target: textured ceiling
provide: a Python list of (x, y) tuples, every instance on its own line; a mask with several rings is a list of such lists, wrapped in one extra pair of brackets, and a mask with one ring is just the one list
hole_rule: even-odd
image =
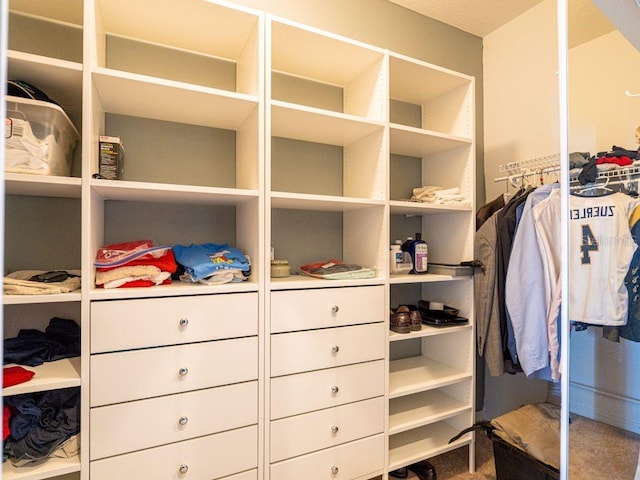
[(478, 36), (483, 37), (542, 1), (542, 0), (412, 0), (390, 0), (391, 2), (458, 28)]
[[(543, 0), (388, 0), (391, 2), (453, 26), (482, 38), (517, 17)], [(616, 29), (611, 23), (590, 0), (570, 0), (569, 5), (569, 45), (574, 46), (580, 44)]]

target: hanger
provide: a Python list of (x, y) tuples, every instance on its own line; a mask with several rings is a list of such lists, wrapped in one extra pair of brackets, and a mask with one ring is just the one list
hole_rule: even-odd
[(510, 181), (506, 181), (505, 184), (505, 191), (503, 195), (504, 202), (506, 203), (512, 197), (512, 193), (509, 190)]
[[(615, 191), (608, 187), (610, 178), (607, 175), (604, 185), (597, 182), (597, 181), (587, 185), (583, 188), (579, 189), (571, 193), (573, 194), (581, 196), (587, 192), (598, 190), (603, 190), (609, 193), (614, 193)], [(599, 196), (598, 194), (593, 196)]]

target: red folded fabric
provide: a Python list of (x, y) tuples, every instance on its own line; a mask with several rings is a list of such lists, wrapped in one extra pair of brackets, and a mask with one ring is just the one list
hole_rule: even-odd
[(158, 267), (161, 271), (165, 271), (171, 273), (175, 273), (177, 269), (177, 264), (173, 252), (170, 248), (160, 258), (154, 258), (150, 256), (143, 257), (129, 261), (125, 264), (114, 267), (100, 267), (96, 269), (99, 271), (108, 271), (116, 269), (116, 268), (134, 266), (145, 266), (149, 265)]
[(5, 367), (3, 370), (3, 387), (8, 387), (19, 384), (24, 383), (30, 380), (36, 373), (19, 366), (13, 366), (11, 367)]
[(11, 409), (6, 405), (4, 405), (3, 408), (2, 432), (3, 434), (3, 442), (10, 434), (10, 424), (9, 426), (10, 419), (12, 415)]
[(616, 164), (620, 166), (625, 166), (632, 165), (633, 161), (629, 157), (625, 156), (620, 156), (618, 157), (601, 157), (597, 159), (596, 164), (605, 164), (609, 163)]

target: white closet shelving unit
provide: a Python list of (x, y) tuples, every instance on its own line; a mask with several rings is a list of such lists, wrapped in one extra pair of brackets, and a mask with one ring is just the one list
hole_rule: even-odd
[[(87, 364), (90, 373), (87, 410), (89, 432), (82, 474), (94, 480), (118, 477), (157, 478), (191, 475), (213, 478), (256, 479), (261, 475), (261, 349), (259, 341), (262, 319), (259, 290), (262, 278), (263, 184), (263, 71), (263, 20), (261, 14), (222, 2), (97, 0), (86, 4), (85, 128), (90, 134), (83, 155), (86, 174), (83, 200), (88, 222), (84, 271), (91, 323)], [(179, 282), (147, 289), (95, 289), (92, 259), (100, 245), (142, 238), (149, 238), (159, 245), (226, 243), (238, 248), (252, 259), (252, 275), (246, 282), (207, 286)], [(98, 171), (98, 135), (121, 135), (125, 145), (125, 170), (121, 180), (94, 179), (90, 176)], [(129, 370), (125, 381), (115, 372)]]
[[(278, 479), (311, 478), (368, 479), (385, 471), (385, 391), (386, 325), (384, 321), (385, 277), (384, 249), (386, 222), (386, 94), (387, 65), (385, 51), (279, 18), (267, 17), (266, 175), (267, 179), (266, 237), (276, 256), (289, 260), (293, 276), (267, 280), (268, 343), (266, 427), (269, 433), (265, 457), (269, 465), (265, 478)], [(333, 259), (362, 265), (376, 270), (373, 278), (332, 281), (310, 278), (296, 273), (301, 265)]]
[[(36, 381), (4, 390), (4, 396), (77, 385), (82, 391), (81, 456), (63, 461), (53, 459), (30, 470), (3, 466), (3, 479), (103, 480), (119, 477), (156, 478), (188, 474), (237, 480), (312, 478), (366, 480), (439, 453), (474, 443), (471, 434), (448, 446), (448, 439), (473, 422), (473, 294), (471, 277), (389, 275), (389, 242), (420, 231), (429, 244), (430, 262), (455, 263), (472, 258), (474, 223), (474, 78), (307, 26), (223, 1), (72, 0), (64, 10), (52, 1), (11, 0), (9, 76), (35, 84), (61, 103), (81, 135), (74, 157), (72, 178), (7, 174), (6, 268), (83, 269), (81, 292), (48, 296), (4, 296), (5, 339), (24, 327), (43, 328), (53, 315), (77, 320), (82, 330), (82, 357), (39, 367)], [(210, 286), (180, 283), (149, 288), (107, 290), (95, 287), (94, 256), (101, 245), (144, 238), (166, 245), (212, 242), (234, 244), (252, 259), (252, 274), (247, 282)], [(471, 320), (468, 325), (402, 334), (389, 332), (388, 308), (421, 299), (436, 300), (456, 307)], [(373, 278), (327, 281), (296, 274), (300, 265), (334, 259), (373, 268)], [(98, 179), (98, 135), (120, 135), (127, 150), (122, 180)], [(431, 185), (461, 188), (470, 206), (430, 206), (408, 201), (412, 187)], [(271, 246), (277, 258), (288, 259), (293, 275), (286, 278), (269, 278)]]
[[(5, 270), (10, 271), (36, 269), (60, 269), (81, 268), (81, 184), (80, 155), (76, 154), (73, 177), (63, 178), (9, 173), (5, 173)], [(77, 130), (81, 131), (83, 65), (82, 60), (83, 10), (82, 1), (69, 1), (64, 9), (57, 8), (52, 2), (33, 2), (12, 0), (10, 4), (7, 62), (8, 79), (20, 79), (38, 86), (61, 104)], [(58, 316), (81, 322), (81, 293), (27, 296), (15, 295), (3, 295), (4, 321), (4, 338), (14, 337), (23, 328), (45, 329), (51, 318)], [(30, 382), (3, 389), (3, 397), (80, 386), (82, 381), (80, 359), (74, 358), (47, 363), (37, 367), (26, 367), (37, 373)], [(16, 468), (6, 461), (2, 467), (2, 478), (9, 480), (34, 480), (50, 478), (69, 479), (77, 478), (81, 467), (81, 459), (77, 456), (66, 459), (51, 459), (37, 466)]]
[[(390, 225), (389, 243), (420, 233), (429, 246), (429, 262), (452, 264), (473, 259), (475, 158), (474, 141), (474, 82), (473, 78), (392, 53), (389, 58), (390, 140), (390, 189), (389, 193)], [(390, 307), (394, 308), (402, 304), (417, 304), (419, 299), (442, 302), (460, 309), (460, 314), (469, 318), (469, 325), (449, 327), (422, 326), (422, 330), (404, 334), (390, 332), (389, 389), (389, 459), (388, 470), (392, 470), (467, 444), (473, 446), (473, 437), (468, 434), (450, 445), (447, 440), (474, 422), (474, 359), (473, 278), (428, 273), (424, 275), (394, 274), (389, 275)], [(448, 188), (458, 187), (467, 200), (468, 205), (434, 205), (408, 201), (413, 188), (427, 185)], [(469, 449), (470, 468), (474, 468), (474, 448)]]

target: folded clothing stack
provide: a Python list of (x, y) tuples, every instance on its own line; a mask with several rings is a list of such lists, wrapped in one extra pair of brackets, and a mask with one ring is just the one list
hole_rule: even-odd
[(439, 186), (425, 186), (413, 189), (412, 194), (411, 201), (437, 205), (445, 205), (470, 206), (470, 202), (466, 199), (464, 195), (460, 193), (460, 189), (456, 187), (445, 189)]
[(171, 246), (155, 246), (151, 240), (136, 240), (99, 247), (94, 264), (96, 268), (96, 286), (103, 288), (138, 287), (146, 287), (171, 283), (171, 275), (177, 271), (177, 265)]
[(3, 288), (4, 294), (19, 295), (42, 295), (68, 293), (80, 289), (81, 285), (80, 270), (57, 270), (53, 271), (37, 270), (19, 270), (9, 273), (3, 280)]
[(325, 262), (318, 262), (300, 266), (300, 273), (311, 277), (331, 280), (348, 279), (354, 279), (371, 278), (375, 276), (375, 271), (369, 268), (360, 265), (343, 263), (342, 261), (333, 259)]
[(248, 279), (251, 274), (251, 267), (249, 258), (238, 249), (225, 244), (203, 243), (205, 244), (175, 245), (173, 249), (177, 263), (185, 271), (179, 275), (181, 281), (192, 283), (211, 284), (218, 284), (242, 281)]

